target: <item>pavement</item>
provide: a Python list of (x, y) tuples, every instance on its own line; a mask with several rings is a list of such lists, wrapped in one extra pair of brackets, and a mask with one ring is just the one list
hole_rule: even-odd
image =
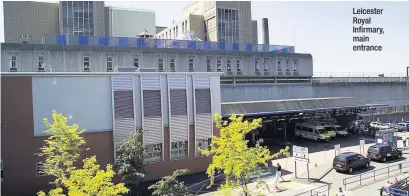
[[(387, 169), (375, 172), (376, 182), (372, 179), (374, 175), (371, 171), (391, 166), (389, 175), (392, 180), (396, 175), (399, 178), (409, 174), (403, 173), (407, 170), (409, 173), (409, 164), (408, 162), (401, 174), (397, 164), (409, 161), (409, 149), (404, 150), (403, 158), (400, 160), (390, 161), (386, 163), (372, 162), (370, 168), (357, 171), (352, 174), (337, 173), (336, 171), (332, 170), (332, 162), (336, 154), (347, 152), (354, 152), (366, 155), (366, 150), (374, 143), (366, 144), (364, 145), (363, 150), (359, 145), (359, 139), (365, 139), (367, 143), (368, 143), (374, 140), (370, 138), (353, 138), (354, 142), (358, 144), (358, 145), (343, 147), (341, 142), (341, 148), (336, 153), (334, 149), (325, 150), (314, 152), (309, 154), (309, 164), (302, 162), (295, 162), (293, 157), (283, 158), (272, 161), (272, 165), (276, 166), (279, 162), (283, 169), (283, 177), (285, 181), (278, 183), (278, 190), (274, 190), (275, 184), (275, 168), (270, 169), (271, 174), (265, 176), (263, 180), (270, 188), (270, 192), (256, 188), (256, 183), (249, 183), (249, 189), (256, 193), (266, 195), (289, 196), (300, 195), (310, 195), (309, 191), (320, 187), (322, 188), (317, 189), (320, 194), (327, 195), (328, 189), (328, 184), (331, 184), (329, 192), (331, 196), (336, 194), (340, 186), (344, 189), (343, 182), (343, 178), (351, 177), (355, 175), (365, 173), (360, 177), (369, 178), (360, 182), (365, 186), (359, 185), (359, 178), (358, 182), (347, 187), (347, 195), (368, 195), (370, 191), (368, 190), (377, 190), (379, 195), (378, 188), (385, 184), (388, 178)], [(402, 141), (398, 141), (398, 147), (403, 147)], [(307, 179), (307, 168), (308, 166), (310, 180)], [(203, 194), (204, 195), (214, 195), (214, 192)], [(350, 179), (353, 181), (358, 180), (354, 177)], [(240, 195), (238, 190), (234, 195)], [(297, 164), (297, 168), (295, 172), (295, 164)], [(362, 192), (362, 190), (366, 190), (366, 192)]]

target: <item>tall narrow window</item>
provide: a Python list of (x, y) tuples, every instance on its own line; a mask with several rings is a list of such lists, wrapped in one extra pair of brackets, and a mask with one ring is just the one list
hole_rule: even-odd
[(150, 144), (145, 146), (146, 148), (147, 157), (146, 161), (149, 162), (155, 162), (162, 161), (162, 145), (161, 143), (159, 144)]
[(108, 71), (112, 71), (113, 69), (113, 60), (111, 56), (107, 56), (106, 59), (106, 70)]
[(133, 65), (135, 68), (139, 68), (139, 57), (135, 56), (134, 58), (133, 56)]
[(285, 60), (286, 64), (286, 71), (289, 71), (290, 70), (289, 65), (290, 67), (289, 63), (289, 59), (287, 59)]
[(159, 57), (158, 60), (158, 70), (159, 72), (163, 72), (164, 70), (164, 63), (163, 58)]
[(13, 56), (10, 57), (10, 70), (17, 70), (17, 57), (13, 55)]
[(220, 72), (222, 71), (222, 62), (220, 61), (222, 61), (219, 57), (216, 61), (216, 63), (217, 71)]
[(45, 172), (45, 167), (43, 163), (39, 162), (36, 164), (36, 176), (39, 177), (43, 176), (47, 176), (47, 174)]
[(178, 142), (172, 142), (171, 153), (171, 158), (172, 160), (179, 159), (183, 159), (188, 157), (187, 150), (187, 146), (188, 141), (180, 141)]
[(209, 57), (207, 57), (206, 62), (206, 66), (207, 72), (211, 72), (212, 71), (211, 58)]
[(259, 60), (257, 59), (255, 59), (254, 66), (256, 72), (260, 71), (259, 68)]
[(170, 61), (169, 67), (170, 65), (170, 70), (171, 72), (175, 72), (176, 70), (175, 59), (173, 58), (171, 58)]
[(189, 57), (189, 61), (188, 65), (189, 67), (189, 72), (193, 72), (194, 70), (194, 57)]
[(84, 71), (89, 71), (90, 69), (90, 57), (88, 56), (84, 56), (83, 59), (83, 67)]
[(278, 59), (277, 62), (277, 71), (280, 72), (281, 72), (281, 59)]
[(269, 63), (268, 58), (264, 58), (263, 63), (264, 68), (264, 72), (267, 72), (268, 70), (268, 66), (269, 65), (268, 61)]
[(231, 71), (231, 59), (227, 59), (226, 64), (227, 70), (230, 71)]
[(298, 59), (293, 59), (293, 71), (297, 71), (297, 62), (298, 64), (297, 60)]
[(38, 56), (38, 68), (37, 66), (38, 71), (44, 71), (45, 70), (44, 61), (44, 57), (42, 56)]
[(237, 71), (241, 71), (241, 59), (236, 59), (236, 65)]

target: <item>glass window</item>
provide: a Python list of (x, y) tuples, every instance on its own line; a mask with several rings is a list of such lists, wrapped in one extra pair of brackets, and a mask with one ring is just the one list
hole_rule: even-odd
[(43, 163), (39, 162), (36, 164), (36, 176), (39, 177), (43, 176), (47, 176), (46, 172), (45, 171), (45, 165)]
[(211, 57), (207, 57), (206, 62), (206, 68), (208, 72), (211, 72), (212, 71), (211, 66), (212, 68), (211, 63)]
[(280, 72), (281, 72), (281, 59), (278, 59), (277, 62), (277, 71)]
[(189, 61), (188, 65), (189, 67), (189, 72), (193, 72), (194, 70), (194, 57), (189, 57)]
[(147, 156), (146, 162), (155, 162), (162, 161), (162, 143), (158, 144), (155, 144), (145, 145)]
[(163, 58), (159, 57), (158, 60), (158, 68), (159, 72), (163, 72), (164, 71), (164, 67), (163, 62), (164, 64)]
[(10, 57), (10, 69), (17, 69), (17, 57), (13, 55), (13, 56)]
[(138, 57), (134, 57), (133, 60), (133, 66), (137, 68), (139, 68), (139, 58)]
[(89, 71), (90, 69), (90, 57), (88, 56), (84, 56), (83, 59), (83, 67), (84, 71)]
[(109, 57), (106, 57), (106, 67), (107, 65), (106, 69), (109, 70), (113, 70), (113, 58), (111, 56), (107, 56)]
[(188, 157), (187, 148), (188, 141), (180, 141), (176, 142), (172, 142), (171, 145), (171, 158), (172, 160), (179, 159), (183, 159)]
[(259, 61), (257, 58), (254, 62), (254, 67), (256, 72), (260, 71), (259, 70)]
[(286, 64), (286, 71), (289, 71), (289, 59), (287, 59), (285, 60)]
[(264, 68), (264, 72), (267, 72), (268, 71), (268, 67), (269, 63), (268, 62), (268, 58), (264, 58), (263, 62)]
[[(209, 139), (196, 139), (196, 144), (197, 148), (202, 149), (202, 150), (206, 149), (210, 150), (211, 138), (207, 138)], [(200, 156), (201, 154), (199, 150), (196, 150), (196, 156)]]
[(221, 59), (218, 58), (216, 61), (216, 63), (217, 71), (220, 72), (222, 71), (222, 64)]
[(231, 71), (231, 59), (227, 59), (226, 64), (227, 70), (230, 71)]
[(241, 71), (241, 59), (236, 59), (236, 65), (237, 71)]
[(293, 59), (293, 71), (297, 71), (297, 66), (298, 60), (297, 59)]
[(175, 72), (176, 70), (175, 64), (175, 60), (176, 59), (172, 58), (170, 59), (170, 63), (169, 67), (170, 65), (170, 70), (171, 72)]
[(44, 57), (42, 56), (38, 56), (38, 70), (44, 70)]

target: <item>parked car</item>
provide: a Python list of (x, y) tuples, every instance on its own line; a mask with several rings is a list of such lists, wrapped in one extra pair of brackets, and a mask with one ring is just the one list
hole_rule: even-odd
[(376, 129), (391, 128), (389, 126), (385, 125), (384, 126), (381, 122), (377, 121), (375, 122), (371, 122), (370, 125), (371, 128)]
[(356, 169), (364, 168), (368, 168), (370, 164), (371, 161), (372, 160), (359, 154), (354, 152), (346, 152), (336, 156), (333, 161), (333, 168), (338, 172), (346, 172), (351, 173)]
[(371, 146), (368, 148), (367, 157), (371, 159), (371, 160), (375, 160), (385, 162), (388, 160), (395, 159), (400, 159), (402, 156), (402, 151), (398, 150), (398, 149), (386, 144), (378, 144)]
[(409, 123), (397, 123), (396, 125), (396, 129), (401, 132), (404, 131), (408, 131)]

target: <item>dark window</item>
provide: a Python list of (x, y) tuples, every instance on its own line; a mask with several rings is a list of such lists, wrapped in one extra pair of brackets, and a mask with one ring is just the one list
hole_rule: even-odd
[(312, 128), (308, 128), (308, 132), (313, 133), (313, 129)]
[(296, 126), (297, 131), (298, 130), (301, 130), (301, 127), (300, 126)]

